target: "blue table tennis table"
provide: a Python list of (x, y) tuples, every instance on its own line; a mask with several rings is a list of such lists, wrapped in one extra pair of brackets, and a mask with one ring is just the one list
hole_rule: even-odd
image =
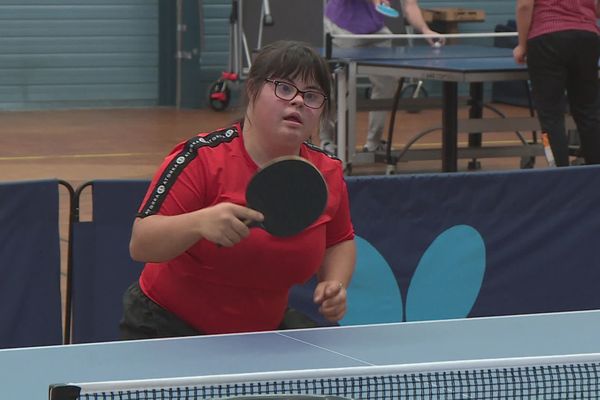
[[(429, 371), (478, 367), (503, 368), (525, 365), (542, 365), (559, 363), (597, 365), (600, 361), (600, 310), (571, 312), (371, 325), (194, 337), (0, 350), (0, 399), (48, 399), (49, 384), (180, 378), (200, 376), (209, 382), (244, 381), (258, 377), (270, 379), (288, 374), (312, 376), (316, 369), (325, 372), (334, 371), (342, 376), (356, 370), (363, 373), (393, 366), (396, 370)], [(596, 390), (600, 391), (600, 376), (596, 376)]]
[[(458, 154), (457, 134), (459, 130), (458, 109), (458, 84), (467, 82), (470, 86), (470, 94), (475, 103), (481, 103), (483, 95), (483, 84), (487, 82), (517, 80), (527, 81), (528, 77), (526, 66), (515, 63), (512, 56), (512, 49), (472, 45), (449, 45), (439, 48), (424, 46), (381, 48), (332, 48), (329, 57), (346, 67), (337, 70), (336, 91), (338, 102), (337, 116), (338, 124), (337, 133), (338, 155), (346, 165), (352, 164), (356, 156), (355, 150), (357, 95), (357, 75), (382, 75), (398, 78), (414, 78), (424, 80), (442, 81), (442, 147), (441, 152), (442, 170), (446, 172), (456, 171)], [(525, 149), (524, 155), (531, 156), (543, 154), (540, 148)], [(478, 111), (470, 113), (470, 118), (481, 118), (481, 106)], [(527, 126), (536, 126), (538, 122), (533, 119), (527, 121)]]

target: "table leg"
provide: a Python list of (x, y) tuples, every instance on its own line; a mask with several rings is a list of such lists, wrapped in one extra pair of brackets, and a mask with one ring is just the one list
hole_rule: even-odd
[(450, 82), (444, 81), (442, 88), (442, 103), (443, 108), (442, 113), (442, 168), (443, 172), (457, 172), (457, 143), (458, 137), (457, 133), (458, 125), (458, 119), (457, 115), (458, 111), (458, 97), (457, 82)]
[(337, 108), (336, 135), (337, 153), (337, 157), (341, 160), (343, 168), (345, 169), (347, 164), (347, 143), (346, 139), (348, 134), (347, 118), (348, 110), (348, 69), (346, 65), (342, 68), (339, 68), (336, 72), (336, 86)]
[(348, 111), (347, 134), (347, 163), (351, 165), (355, 157), (356, 151), (356, 144), (357, 134), (356, 130), (357, 106), (357, 64), (353, 62), (348, 63), (347, 89), (348, 93), (347, 102)]
[[(470, 101), (469, 118), (482, 118), (483, 114), (483, 82), (472, 82), (470, 85)], [(468, 146), (470, 147), (480, 148), (482, 144), (482, 132), (474, 132), (469, 134), (468, 139)], [(469, 170), (477, 170), (481, 168), (480, 163), (477, 159), (474, 158), (469, 162), (468, 167)]]

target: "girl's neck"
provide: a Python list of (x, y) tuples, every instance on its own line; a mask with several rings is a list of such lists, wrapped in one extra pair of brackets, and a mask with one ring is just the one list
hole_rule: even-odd
[(259, 166), (261, 166), (276, 158), (291, 155), (299, 155), (299, 149), (295, 148), (279, 147), (274, 143), (268, 139), (268, 135), (265, 135), (258, 132), (258, 129), (246, 116), (243, 127), (243, 139), (245, 148), (252, 160)]

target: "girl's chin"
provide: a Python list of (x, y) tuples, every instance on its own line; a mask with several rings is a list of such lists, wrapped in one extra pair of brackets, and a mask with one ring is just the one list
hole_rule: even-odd
[(280, 135), (287, 138), (292, 141), (297, 140), (304, 141), (307, 137), (311, 137), (310, 136), (305, 129), (297, 129), (285, 127), (284, 128), (280, 130)]
[(291, 145), (299, 145), (311, 137), (311, 136), (306, 130), (302, 129), (282, 129), (278, 135), (287, 143)]

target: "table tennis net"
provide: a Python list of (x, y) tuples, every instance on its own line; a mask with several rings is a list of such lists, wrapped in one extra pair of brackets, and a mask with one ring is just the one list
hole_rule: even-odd
[[(264, 374), (254, 374), (223, 376), (211, 382), (209, 377), (190, 378), (179, 378), (174, 380), (115, 382), (111, 389), (110, 383), (90, 384), (86, 386), (65, 386), (61, 389), (71, 390), (71, 397), (51, 397), (52, 400), (78, 399), (83, 400), (110, 399), (114, 400), (211, 399), (265, 398), (270, 399), (322, 398), (327, 399), (475, 399), (479, 400), (496, 399), (600, 399), (600, 361), (559, 364), (520, 365), (482, 368), (419, 371), (414, 372), (394, 371), (394, 366), (349, 368), (326, 370), (314, 370), (311, 378), (306, 371), (295, 371), (276, 373), (270, 378)], [(294, 378), (289, 376), (295, 373), (301, 376)], [(140, 383), (147, 385), (144, 389)], [(401, 370), (406, 366), (398, 366)]]

